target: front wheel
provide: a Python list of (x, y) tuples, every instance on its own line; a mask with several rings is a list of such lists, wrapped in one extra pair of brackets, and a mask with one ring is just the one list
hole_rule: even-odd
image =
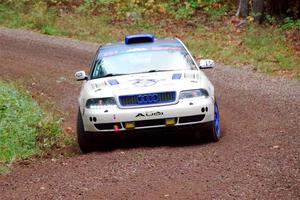
[(208, 134), (210, 141), (216, 142), (219, 141), (219, 140), (221, 136), (220, 119), (219, 111), (217, 102), (215, 100), (214, 107), (214, 119), (212, 124), (211, 122), (211, 126), (210, 126)]
[(82, 118), (81, 113), (79, 108), (77, 118), (77, 138), (78, 144), (80, 148), (80, 149), (83, 153), (87, 153), (93, 150), (93, 146), (91, 136), (87, 133), (85, 132)]

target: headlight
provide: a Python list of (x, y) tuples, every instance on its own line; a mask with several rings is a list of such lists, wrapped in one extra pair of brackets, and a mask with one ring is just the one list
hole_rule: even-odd
[(181, 91), (180, 94), (179, 99), (195, 98), (198, 97), (206, 98), (209, 97), (208, 91), (204, 89), (194, 89), (196, 90), (191, 90)]
[(88, 99), (86, 103), (86, 108), (97, 109), (97, 108), (101, 108), (103, 106), (116, 105), (116, 103), (114, 99), (115, 98), (109, 97), (107, 98), (98, 98)]

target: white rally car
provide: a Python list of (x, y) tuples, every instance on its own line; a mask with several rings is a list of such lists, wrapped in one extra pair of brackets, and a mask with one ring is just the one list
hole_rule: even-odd
[(200, 60), (199, 66), (195, 61), (190, 53), (182, 42), (176, 38), (155, 39), (152, 34), (138, 34), (134, 35), (127, 35), (124, 42), (108, 44), (99, 47), (92, 64), (88, 75), (83, 71), (76, 72), (75, 76), (78, 81), (84, 80), (79, 98), (79, 107), (77, 125), (77, 135), (79, 146), (84, 153), (92, 149), (92, 135), (102, 136), (112, 134), (121, 134), (143, 132), (150, 133), (157, 130), (164, 131), (170, 129), (190, 128), (196, 135), (203, 134), (208, 134), (212, 141), (218, 141), (221, 135), (220, 128), (218, 105), (214, 96), (214, 87), (201, 69), (214, 67), (213, 60)]

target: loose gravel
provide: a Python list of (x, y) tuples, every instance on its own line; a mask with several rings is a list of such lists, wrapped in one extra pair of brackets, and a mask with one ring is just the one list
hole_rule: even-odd
[[(103, 152), (96, 152), (84, 155), (77, 154), (72, 157), (60, 157), (29, 162), (20, 163), (15, 166), (10, 174), (0, 177), (0, 199), (300, 199), (300, 141), (299, 137), (300, 123), (300, 82), (253, 72), (250, 68), (238, 68), (219, 65), (214, 69), (205, 71), (215, 86), (221, 114), (221, 124), (223, 132), (223, 136), (219, 142), (196, 144), (177, 135), (169, 137), (159, 136), (126, 138), (122, 140), (116, 140), (111, 151)], [(42, 102), (46, 100), (54, 103), (53, 109), (63, 114), (65, 127), (71, 127), (74, 131), (77, 106), (77, 100), (80, 84), (75, 83), (73, 76), (75, 71), (83, 69), (88, 70), (88, 65), (98, 45), (94, 43), (84, 42), (58, 37), (45, 36), (33, 32), (0, 28), (0, 79), (20, 81), (32, 93), (34, 98)]]

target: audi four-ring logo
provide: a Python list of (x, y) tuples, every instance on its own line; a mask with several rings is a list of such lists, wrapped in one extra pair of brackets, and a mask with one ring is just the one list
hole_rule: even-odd
[(141, 94), (143, 95), (138, 95), (137, 98), (137, 102), (138, 104), (142, 104), (157, 103), (159, 101), (159, 97), (158, 94)]

